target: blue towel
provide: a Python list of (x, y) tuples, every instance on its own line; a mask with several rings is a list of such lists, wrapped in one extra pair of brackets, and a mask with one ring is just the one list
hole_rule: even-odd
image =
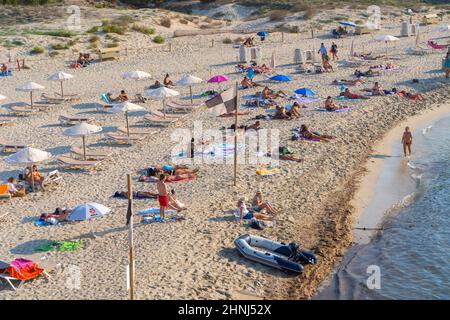
[(11, 70), (7, 70), (9, 71), (7, 73), (1, 72), (0, 71), (0, 76), (12, 76), (13, 74)]
[(344, 96), (338, 96), (337, 95), (336, 100), (340, 100), (353, 101), (358, 102), (363, 100), (361, 99), (354, 99), (348, 98)]
[(344, 108), (333, 111), (328, 111), (327, 109), (321, 108), (320, 109), (316, 109), (315, 111), (324, 112), (345, 112), (351, 110), (351, 108)]

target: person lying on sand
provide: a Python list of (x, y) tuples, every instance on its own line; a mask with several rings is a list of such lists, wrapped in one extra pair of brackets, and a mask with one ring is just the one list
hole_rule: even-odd
[(178, 175), (189, 174), (196, 174), (198, 171), (198, 169), (191, 169), (184, 165), (173, 165), (166, 166), (156, 165), (155, 167), (156, 175), (158, 175), (161, 173), (163, 173), (174, 176)]
[(378, 71), (374, 71), (373, 69), (366, 70), (368, 71), (363, 72), (357, 69), (356, 69), (354, 73), (354, 74), (357, 78), (364, 77), (369, 77), (378, 76), (382, 74)]
[(268, 86), (265, 86), (262, 92), (262, 97), (265, 99), (275, 99), (279, 97), (287, 97), (286, 93), (280, 90), (278, 91), (271, 90)]
[(347, 108), (347, 106), (343, 106), (336, 104), (333, 100), (331, 96), (328, 96), (326, 100), (325, 101), (325, 109), (328, 111), (335, 111), (340, 109)]
[(254, 197), (252, 203), (252, 209), (257, 212), (264, 210), (268, 213), (275, 216), (275, 215), (279, 213), (279, 211), (274, 208), (268, 201), (263, 201), (262, 193), (261, 189), (258, 189), (257, 192)]
[(355, 93), (351, 93), (347, 87), (341, 94), (343, 96), (349, 99), (367, 99), (371, 98), (363, 95), (360, 95)]
[(57, 222), (61, 222), (66, 221), (72, 210), (67, 208), (61, 209), (63, 208), (57, 207), (54, 212), (50, 214), (45, 213), (41, 215), (39, 219), (40, 221), (44, 221), (51, 224), (56, 224)]
[(257, 99), (255, 100), (246, 100), (245, 105), (249, 106), (265, 108), (268, 108), (276, 104), (276, 102), (275, 101), (271, 99), (267, 99), (266, 101)]
[(166, 75), (163, 81), (164, 86), (169, 87), (169, 86), (173, 86), (174, 85), (172, 81), (170, 80), (169, 75), (170, 74), (166, 74)]
[[(298, 162), (304, 161), (303, 160), (303, 159), (293, 156), (295, 155), (289, 154), (283, 154), (279, 153), (275, 156), (279, 158), (277, 159), (284, 160)], [(276, 157), (270, 152), (269, 151), (266, 155), (266, 157)]]
[(398, 91), (395, 87), (394, 89), (393, 87), (392, 92), (399, 95), (410, 99), (415, 101), (419, 101), (424, 100), (423, 96), (419, 93), (415, 94), (408, 92), (404, 91), (406, 90)]
[(331, 139), (334, 137), (327, 135), (323, 135), (316, 132), (311, 132), (306, 125), (302, 124), (299, 131), (300, 135), (308, 139), (314, 139), (314, 138), (322, 140), (320, 141), (324, 141), (328, 142), (330, 138)]
[[(136, 191), (134, 192), (133, 193), (133, 198), (148, 199), (154, 199), (156, 198), (158, 194), (156, 193), (145, 191)], [(128, 198), (128, 192), (126, 191), (122, 192), (118, 191), (119, 192), (115, 192), (114, 197), (124, 198)]]
[(237, 206), (238, 207), (235, 211), (236, 222), (242, 222), (242, 220), (250, 220), (253, 218), (259, 220), (271, 221), (275, 218), (271, 215), (267, 215), (262, 213), (256, 212), (250, 212), (247, 208), (246, 204), (244, 203), (248, 200), (244, 197), (239, 199)]
[(173, 188), (169, 194), (169, 203), (168, 208), (171, 209), (178, 211), (182, 211), (187, 209), (183, 203), (177, 199), (176, 194), (174, 189)]
[(261, 127), (260, 121), (254, 121), (256, 122), (248, 126), (245, 126), (244, 129), (245, 131), (250, 130), (254, 130), (256, 131), (262, 128)]
[(344, 79), (338, 80), (336, 79), (332, 81), (332, 84), (341, 85), (356, 85), (365, 83), (365, 81), (361, 79), (351, 80)]
[(34, 183), (35, 186), (38, 185), (41, 187), (42, 191), (45, 191), (44, 185), (43, 184), (44, 180), (44, 176), (39, 172), (36, 165), (32, 165), (30, 171), (30, 168), (27, 168), (25, 175), (25, 179), (24, 179), (31, 187)]

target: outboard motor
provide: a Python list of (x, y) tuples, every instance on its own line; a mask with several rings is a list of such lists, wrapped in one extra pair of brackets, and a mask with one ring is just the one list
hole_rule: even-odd
[(288, 259), (298, 262), (311, 264), (315, 264), (317, 262), (317, 258), (316, 257), (313, 253), (302, 250), (299, 248), (298, 244), (294, 243), (290, 243), (288, 246), (290, 250), (291, 254)]

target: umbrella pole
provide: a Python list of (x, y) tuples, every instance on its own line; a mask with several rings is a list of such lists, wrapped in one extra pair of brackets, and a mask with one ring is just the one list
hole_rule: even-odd
[(32, 164), (31, 167), (31, 174), (32, 188), (32, 192), (36, 191), (35, 190), (34, 181), (34, 173), (33, 169), (34, 171)]
[(191, 104), (193, 104), (193, 100), (192, 89), (192, 85), (189, 85), (190, 95)]
[(236, 85), (235, 108), (235, 119), (234, 138), (234, 173), (233, 186), (236, 186), (237, 184), (237, 142), (238, 126), (237, 128), (238, 122), (238, 84), (236, 81)]
[(61, 88), (61, 96), (64, 98), (63, 83), (63, 81), (60, 82)]
[(131, 143), (130, 139), (130, 135), (129, 124), (128, 111), (125, 111), (126, 121), (127, 132), (128, 138), (128, 142)]
[(83, 157), (85, 161), (86, 159), (86, 146), (85, 137), (83, 134), (82, 138), (83, 146)]
[(33, 93), (31, 90), (30, 95), (31, 108), (33, 108)]
[(164, 118), (166, 118), (166, 112), (165, 103), (165, 99), (163, 99), (162, 105), (163, 103), (163, 108)]

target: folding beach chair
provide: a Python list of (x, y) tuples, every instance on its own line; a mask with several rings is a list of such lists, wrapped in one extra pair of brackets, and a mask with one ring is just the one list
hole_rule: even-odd
[(9, 193), (9, 189), (7, 184), (0, 184), (0, 199), (6, 199), (11, 200), (12, 198), (11, 194)]
[(0, 139), (0, 151), (3, 152), (16, 152), (20, 150), (18, 149), (23, 149), (28, 146), (27, 145), (15, 143), (13, 143), (6, 141)]
[(108, 133), (104, 136), (110, 141), (112, 141), (116, 143), (128, 143), (140, 141), (144, 140), (146, 137), (147, 136), (141, 135), (134, 135), (134, 134), (129, 136), (125, 134), (115, 133)]
[[(9, 263), (4, 262), (0, 260), (0, 281), (4, 281), (11, 286), (14, 291), (21, 287), (26, 281), (34, 279), (42, 274), (49, 278), (51, 277), (44, 269), (40, 268), (37, 264), (30, 260), (22, 259), (16, 259)], [(19, 281), (19, 285), (14, 287), (13, 281)]]
[(145, 115), (143, 119), (146, 121), (150, 122), (150, 124), (157, 125), (168, 125), (172, 123), (176, 122), (177, 118), (173, 118), (167, 117), (166, 118), (157, 116), (152, 114), (147, 114), (149, 115)]
[(166, 105), (166, 110), (170, 112), (181, 112), (179, 111), (186, 112), (191, 112), (201, 105), (202, 104), (192, 104), (184, 102), (171, 100), (173, 101), (169, 101)]
[[(130, 134), (135, 135), (152, 135), (159, 132), (158, 130), (150, 130), (146, 128), (130, 128)], [(118, 130), (119, 131), (126, 134), (128, 133), (128, 131), (126, 127), (119, 127)]]
[(62, 179), (62, 177), (59, 171), (57, 170), (56, 170), (49, 172), (44, 178), (43, 185), (45, 186), (58, 185)]
[(69, 117), (63, 116), (61, 115), (58, 120), (59, 120), (61, 124), (68, 125), (73, 125), (81, 122), (85, 122), (90, 123), (94, 122), (94, 118), (73, 117)]

